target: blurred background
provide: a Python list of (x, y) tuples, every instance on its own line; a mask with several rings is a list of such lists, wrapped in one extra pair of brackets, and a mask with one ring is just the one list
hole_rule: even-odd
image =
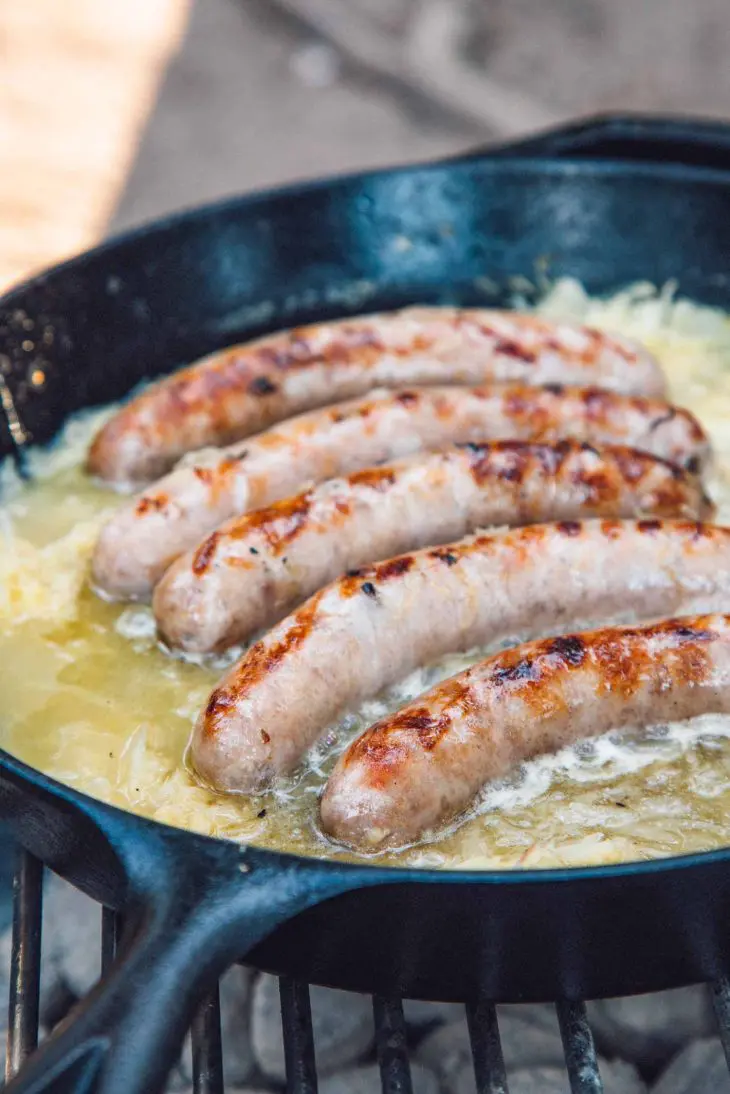
[[(239, 192), (337, 172), (429, 159), (511, 139), (598, 112), (630, 110), (730, 118), (730, 0), (0, 0), (0, 289), (113, 233), (176, 209)], [(646, 1009), (603, 1011), (603, 1042), (642, 1064), (641, 1052), (671, 1054), (686, 1041), (713, 1031), (705, 999), (689, 989), (672, 1004), (637, 1003)], [(84, 993), (98, 974), (98, 942), (90, 940), (88, 901), (82, 915), (59, 888), (50, 913), (75, 929), (57, 985), (65, 985), (65, 1002)], [(0, 948), (8, 943), (12, 850), (0, 827)], [(259, 1029), (280, 1052), (276, 984), (261, 979)], [(717, 1071), (707, 1072), (701, 1089), (720, 1094), (724, 1064), (717, 1044)], [(253, 1065), (246, 1037), (239, 1064), (247, 1076)], [(0, 961), (0, 1000), (7, 995), (7, 961)], [(367, 1001), (347, 1005), (366, 1008), (363, 1029), (372, 1030)], [(247, 979), (236, 1023), (249, 1003)], [(643, 1040), (631, 1034), (630, 1021), (646, 1032)], [(47, 1004), (44, 1023), (55, 1021)]]
[(47, 264), (90, 245), (104, 235), (177, 208), (236, 192), (333, 172), (429, 158), (522, 135), (566, 119), (619, 109), (730, 116), (730, 7), (726, 0), (511, 0), (102, 0), (0, 0), (0, 289)]

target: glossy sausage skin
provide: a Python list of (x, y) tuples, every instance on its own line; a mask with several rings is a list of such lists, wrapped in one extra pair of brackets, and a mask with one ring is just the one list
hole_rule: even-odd
[(100, 591), (113, 598), (146, 598), (169, 565), (227, 519), (286, 497), (304, 486), (419, 451), (452, 443), (507, 439), (550, 441), (568, 438), (595, 443), (622, 443), (637, 447), (694, 470), (700, 469), (709, 451), (707, 438), (692, 414), (659, 401), (623, 396), (593, 388), (503, 386), (483, 388), (439, 387), (381, 393), (300, 416), (231, 448), (200, 453), (137, 497), (122, 505), (103, 529), (93, 559), (93, 582)]
[(365, 316), (278, 333), (258, 341), (225, 349), (148, 387), (107, 422), (93, 442), (88, 459), (89, 472), (116, 483), (144, 485), (168, 471), (184, 453), (210, 445), (224, 445), (256, 433), (281, 420), (315, 407), (365, 394), (374, 387), (451, 383), (476, 384), (498, 382), (593, 384), (627, 394), (664, 395), (665, 382), (657, 362), (646, 349), (622, 337), (582, 327), (543, 320), (531, 315), (486, 310), (418, 307), (395, 313)]
[(307, 750), (339, 716), (417, 669), (446, 655), (505, 640), (564, 632), (621, 618), (650, 619), (672, 614), (720, 610), (730, 599), (730, 530), (696, 522), (647, 520), (637, 521), (592, 521), (534, 525), (403, 555), (352, 573), (319, 592), (247, 651), (215, 688), (194, 729), (190, 756), (201, 779), (221, 790), (252, 791), (266, 786), (275, 776), (293, 771)]
[(619, 446), (597, 448), (569, 440), (552, 445), (508, 441), (451, 447), (443, 451), (419, 453), (404, 460), (367, 469), (343, 479), (330, 480), (310, 490), (235, 519), (213, 532), (197, 549), (174, 562), (154, 590), (153, 606), (160, 634), (169, 645), (191, 652), (214, 652), (250, 638), (253, 633), (278, 621), (312, 593), (347, 570), (409, 550), (447, 542), (491, 525), (519, 525), (554, 520), (594, 517), (662, 516), (707, 519), (714, 510), (697, 477), (646, 452)]
[(685, 719), (705, 713), (730, 713), (730, 615), (708, 615), (668, 620), (642, 627), (615, 627), (532, 642), (502, 652), (449, 679), (366, 730), (339, 759), (320, 802), (322, 828), (335, 839), (363, 850), (410, 844), (467, 808), (483, 785), (502, 776), (519, 763), (610, 730)]

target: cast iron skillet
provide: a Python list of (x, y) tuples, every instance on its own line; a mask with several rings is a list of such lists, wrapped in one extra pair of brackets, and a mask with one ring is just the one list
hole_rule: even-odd
[[(657, 284), (677, 277), (683, 294), (730, 308), (730, 130), (713, 124), (609, 118), (546, 135), (524, 145), (441, 164), (350, 177), (234, 200), (165, 220), (106, 245), (21, 286), (0, 304), (0, 395), (7, 414), (0, 450), (22, 459), (23, 444), (50, 442), (69, 413), (120, 397), (145, 375), (158, 373), (239, 337), (299, 322), (420, 301), (478, 303), (504, 300), (519, 277), (574, 275), (596, 294), (645, 278)], [(115, 968), (65, 1028), (48, 1040), (8, 1089), (138, 1094), (159, 1090), (201, 993), (234, 958), (312, 982), (368, 992), (447, 1000), (531, 1000), (590, 997), (651, 990), (716, 977), (730, 966), (730, 850), (661, 861), (600, 868), (524, 872), (444, 873), (327, 863), (204, 838), (129, 815), (56, 783), (7, 754), (0, 752), (0, 812), (23, 845), (98, 900), (125, 911), (128, 927)]]

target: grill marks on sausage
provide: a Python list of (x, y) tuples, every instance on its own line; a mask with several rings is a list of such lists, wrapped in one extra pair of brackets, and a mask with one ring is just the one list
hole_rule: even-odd
[(375, 579), (378, 583), (382, 583), (406, 573), (412, 568), (415, 562), (413, 555), (406, 555), (378, 563), (374, 568)]
[[(505, 441), (486, 444), (469, 443), (457, 446), (469, 454), (471, 471), (474, 480), (480, 487), (491, 481), (511, 482), (518, 488), (536, 474), (536, 465), (545, 477), (554, 477), (556, 481), (567, 480), (575, 487), (582, 489), (586, 505), (609, 505), (618, 502), (621, 493), (629, 486), (638, 490), (659, 471), (664, 471), (670, 480), (654, 487), (653, 500), (658, 511), (668, 514), (680, 511), (684, 495), (686, 476), (682, 469), (668, 461), (633, 448), (619, 445), (607, 446), (601, 452), (590, 444), (567, 440), (551, 444), (542, 444), (525, 441)], [(711, 507), (710, 498), (703, 497), (705, 507)], [(595, 456), (595, 466), (591, 466), (587, 458)]]
[[(388, 351), (388, 346), (375, 327), (354, 323), (337, 326), (335, 337), (323, 340), (319, 335), (322, 327), (301, 327), (292, 331), (289, 336), (281, 336), (284, 343), (274, 347), (260, 346), (261, 360), (271, 363), (278, 372), (285, 373), (295, 371), (313, 364), (358, 364), (369, 367), (384, 353)], [(424, 349), (430, 348), (433, 340), (421, 337)], [(405, 354), (412, 352), (415, 346), (401, 346), (401, 352)]]
[[(545, 393), (560, 401), (569, 396), (575, 399), (582, 408), (581, 414), (598, 429), (605, 430), (615, 429), (617, 421), (617, 406), (615, 393), (595, 386), (571, 388), (561, 384), (547, 384), (535, 389), (520, 385), (505, 386), (504, 415), (523, 431), (528, 430), (536, 437), (545, 436), (556, 427), (555, 415), (557, 408), (544, 398)], [(624, 406), (649, 419), (648, 432), (653, 433), (663, 425), (679, 416), (691, 418), (684, 410), (672, 406), (650, 418), (656, 404), (642, 396), (626, 397)], [(693, 418), (691, 434), (694, 441), (702, 440), (703, 432)]]
[[(247, 538), (258, 532), (273, 556), (280, 556), (291, 542), (306, 528), (313, 503), (312, 492), (310, 491), (252, 512), (231, 526), (218, 530), (205, 539), (193, 556), (192, 569), (198, 578), (206, 574), (215, 561), (218, 549), (225, 536), (232, 541)], [(242, 565), (241, 558), (235, 557), (225, 557), (226, 565), (237, 566)], [(260, 549), (252, 545), (248, 550), (253, 554), (258, 554)]]
[(290, 619), (290, 624), (281, 640), (271, 645), (264, 638), (253, 645), (239, 663), (233, 676), (226, 686), (216, 687), (210, 696), (205, 712), (205, 736), (213, 738), (219, 733), (219, 722), (237, 704), (248, 689), (255, 686), (260, 680), (276, 671), (285, 658), (303, 645), (316, 624), (318, 609), (323, 593), (312, 596)]
[(420, 402), (418, 392), (414, 391), (401, 391), (396, 394), (395, 401), (406, 407), (413, 408)]
[(471, 474), (476, 484), (481, 486), (490, 481), (500, 480), (518, 484), (523, 482), (536, 461), (541, 462), (546, 459), (547, 447), (519, 441), (507, 441), (488, 444), (469, 443), (457, 446), (469, 454)]
[[(425, 556), (442, 563), (449, 569), (471, 554), (479, 554), (489, 551), (495, 544), (504, 542), (505, 536), (481, 534), (458, 543), (400, 556), (371, 566), (349, 571), (334, 585), (342, 599), (348, 599), (360, 592), (364, 581), (376, 587), (407, 572), (419, 564), (419, 559)], [(572, 538), (583, 533), (586, 526), (580, 522), (563, 521), (552, 525), (535, 524), (519, 528), (514, 537), (514, 548), (516, 558), (531, 550), (533, 544), (543, 539), (554, 529), (560, 535)], [(605, 523), (620, 530), (621, 521)]]
[(390, 467), (379, 467), (366, 468), (350, 475), (347, 480), (351, 485), (371, 488), (380, 492), (385, 492), (389, 486), (393, 485), (396, 481), (396, 473), (394, 469)]
[(577, 666), (582, 664), (585, 657), (586, 649), (584, 641), (579, 634), (560, 636), (549, 640), (546, 647), (549, 651), (563, 658), (568, 663), (573, 666)]
[[(396, 713), (377, 722), (352, 743), (341, 759), (343, 769), (365, 762), (368, 786), (382, 789), (415, 747), (422, 752), (433, 753), (464, 716), (484, 708), (484, 685), (496, 701), (501, 691), (512, 700), (519, 698), (531, 717), (541, 718), (567, 710), (568, 678), (591, 665), (597, 670), (600, 683), (599, 694), (606, 693), (628, 700), (651, 679), (654, 693), (680, 686), (700, 686), (710, 678), (713, 667), (708, 647), (718, 636), (710, 617), (701, 617), (693, 623), (672, 619), (641, 627), (614, 627), (531, 642), (504, 651), (442, 683)], [(471, 682), (481, 676), (479, 686)]]
[[(458, 309), (441, 311), (435, 310), (440, 327), (431, 330), (415, 327), (400, 341), (383, 336), (377, 327), (384, 317), (374, 316), (330, 325), (328, 338), (326, 326), (301, 327), (275, 337), (275, 343), (243, 348), (246, 355), (260, 362), (259, 366), (270, 366), (283, 374), (316, 364), (347, 364), (371, 366), (386, 352), (402, 358), (435, 351), (446, 327), (474, 333), (481, 340), (488, 339), (493, 342), (493, 352), (530, 363), (537, 359), (537, 352), (528, 343), (537, 343), (565, 356), (578, 358), (588, 363), (595, 359), (604, 345), (628, 362), (635, 356), (620, 342), (592, 328), (581, 328), (590, 345), (583, 351), (572, 351), (554, 335), (555, 327), (550, 322), (522, 315), (510, 317), (520, 322), (522, 341), (502, 335), (488, 322), (480, 319), (478, 312)], [(240, 356), (243, 349), (239, 347), (231, 353)], [(397, 314), (384, 319), (398, 318)], [(225, 368), (225, 359), (220, 366)]]
[[(564, 484), (577, 488), (587, 506), (619, 506), (627, 486), (638, 490), (640, 482), (665, 471), (664, 482), (643, 499), (647, 505), (662, 513), (681, 513), (686, 500), (687, 478), (679, 468), (657, 457), (621, 446), (607, 446), (601, 451), (586, 443), (567, 441), (545, 444), (517, 441), (487, 443), (465, 443), (439, 453), (425, 453), (410, 465), (422, 463), (425, 469), (440, 472), (465, 461), (474, 482), (481, 490), (493, 482), (506, 482), (518, 489), (542, 478), (557, 488)], [(210, 569), (221, 547), (226, 565), (237, 567), (250, 565), (225, 549), (226, 541), (238, 541), (259, 535), (273, 557), (277, 557), (301, 534), (314, 526), (318, 490), (312, 489), (247, 514), (223, 527), (205, 539), (194, 554), (191, 565), (194, 574), (200, 577)], [(328, 522), (349, 517), (357, 500), (357, 490), (384, 494), (399, 482), (400, 468), (396, 465), (366, 468), (350, 475), (343, 481), (342, 490), (328, 496)], [(432, 556), (453, 564), (457, 557), (448, 551), (444, 556), (435, 551)], [(659, 527), (658, 522), (644, 521), (638, 527), (648, 532)], [(573, 534), (576, 522), (563, 522), (564, 533)]]
[(395, 713), (389, 721), (390, 733), (384, 733), (378, 723), (366, 730), (346, 752), (342, 761), (345, 768), (364, 759), (368, 765), (368, 783), (374, 787), (384, 786), (388, 775), (405, 758), (406, 752), (398, 738), (401, 733), (414, 738), (424, 751), (432, 752), (451, 727), (451, 719), (446, 715), (434, 716), (427, 707), (417, 707)]
[[(534, 673), (532, 681), (548, 681), (559, 676), (563, 678), (589, 662), (598, 667), (602, 691), (628, 699), (653, 678), (652, 690), (657, 691), (665, 690), (670, 683), (702, 684), (711, 672), (711, 662), (704, 647), (717, 637), (717, 632), (704, 625), (688, 626), (682, 621), (671, 619), (643, 627), (610, 627), (598, 631), (529, 643), (517, 648), (514, 654), (530, 664)], [(658, 641), (668, 654), (660, 666), (655, 655)], [(529, 687), (523, 697), (529, 703)], [(503, 655), (496, 655), (497, 667)]]
[(158, 494), (151, 494), (142, 496), (137, 503), (135, 509), (135, 513), (141, 517), (153, 512), (164, 512), (169, 503), (169, 497), (163, 493)]
[(212, 396), (245, 391), (255, 395), (273, 394), (279, 389), (270, 376), (271, 370), (284, 375), (315, 365), (351, 364), (365, 366), (371, 365), (387, 350), (387, 346), (374, 328), (354, 324), (340, 326), (336, 337), (328, 340), (318, 337), (319, 327), (301, 327), (262, 343), (235, 347), (206, 362), (206, 368), (197, 363), (175, 375), (175, 385), (170, 384), (170, 393), (183, 400), (188, 410), (207, 409)]
[(408, 572), (416, 562), (414, 554), (409, 554), (396, 557), (371, 566), (349, 571), (337, 584), (339, 593), (344, 599), (348, 599), (361, 591), (371, 598), (375, 598), (378, 586), (384, 584), (388, 581)]
[[(323, 413), (327, 415), (332, 423), (338, 424), (354, 418), (368, 419), (379, 409), (382, 400), (374, 399), (366, 399), (348, 404), (337, 405), (329, 411), (325, 409)], [(395, 396), (395, 400), (407, 406), (416, 406), (420, 400), (415, 392), (402, 392)], [(282, 429), (286, 429), (286, 423), (283, 423)], [(274, 432), (273, 437), (277, 438), (278, 434)], [(254, 438), (258, 442), (261, 438)]]
[[(556, 524), (530, 525), (502, 534), (482, 534), (448, 546), (407, 554), (369, 566), (350, 571), (337, 581), (315, 594), (297, 611), (291, 615), (284, 636), (271, 645), (267, 636), (251, 647), (239, 662), (228, 690), (232, 697), (244, 698), (247, 690), (254, 687), (278, 668), (291, 652), (302, 647), (308, 637), (321, 623), (320, 606), (325, 597), (347, 600), (360, 593), (373, 600), (380, 587), (432, 559), (450, 568), (472, 555), (488, 553), (496, 546), (510, 548), (517, 568), (546, 536), (556, 535), (571, 538), (595, 536), (595, 522), (561, 522)], [(673, 521), (649, 522), (681, 538), (689, 545), (700, 537), (716, 538), (730, 536), (730, 530), (696, 522)], [(572, 636), (547, 639), (544, 648), (551, 655), (579, 665), (578, 637)], [(506, 679), (526, 673), (528, 669), (518, 663), (522, 655), (512, 649), (500, 655)], [(601, 535), (610, 540), (620, 539), (627, 529), (627, 523), (618, 520), (600, 522)], [(207, 733), (215, 735), (216, 727), (208, 722)], [(628, 522), (629, 529), (635, 527), (635, 522)]]
[[(701, 623), (689, 626), (678, 620), (668, 620), (643, 628), (611, 628), (598, 632), (592, 643), (591, 650), (592, 661), (600, 668), (601, 690), (628, 699), (651, 678), (653, 692), (657, 693), (679, 684), (695, 686), (700, 685), (710, 677), (712, 665), (706, 646), (719, 636), (712, 628)], [(651, 645), (658, 641), (663, 645), (665, 656), (658, 662)]]
[[(652, 356), (641, 347), (586, 328), (559, 325), (522, 314), (469, 309), (425, 307), (298, 328), (218, 352), (154, 384), (111, 419), (94, 439), (88, 462), (93, 473), (121, 481), (140, 482), (171, 466), (182, 453), (204, 445), (229, 443), (286, 417), (327, 402), (327, 373), (333, 377), (333, 397), (340, 398), (346, 389), (354, 394), (382, 384), (392, 386), (398, 375), (392, 364), (401, 364), (404, 384), (450, 382), (453, 369), (458, 383), (522, 378), (529, 382), (564, 372), (570, 382), (580, 382), (584, 371), (595, 376), (595, 367), (604, 362), (606, 383), (617, 390), (662, 391), (662, 376)], [(313, 384), (289, 384), (290, 377), (311, 371)], [(137, 445), (127, 443), (134, 434)]]
[(534, 364), (537, 359), (537, 354), (520, 345), (514, 340), (503, 338), (498, 338), (495, 344), (495, 352), (499, 354), (517, 359), (527, 364)]
[(209, 536), (195, 552), (192, 563), (192, 569), (196, 576), (200, 576), (208, 571), (215, 554), (220, 537), (220, 533), (216, 531)]
[[(316, 501), (316, 490), (310, 490), (250, 512), (235, 522), (231, 522), (207, 537), (195, 553), (192, 565), (193, 570), (199, 577), (207, 572), (214, 560), (219, 545), (224, 538), (231, 540), (243, 540), (258, 532), (262, 537), (272, 555), (280, 556), (290, 543), (310, 526), (312, 511)], [(382, 494), (396, 482), (397, 475), (392, 468), (366, 468), (348, 477), (347, 481), (351, 486), (371, 489)], [(352, 499), (335, 498), (335, 507), (344, 518), (352, 511)], [(226, 564), (235, 566), (241, 563), (237, 558), (225, 557)], [(251, 548), (252, 553), (258, 553), (257, 549)]]
[(273, 556), (281, 556), (287, 547), (307, 526), (313, 503), (312, 491), (308, 492), (285, 499), (270, 506), (251, 512), (235, 527), (226, 533), (232, 539), (243, 539), (254, 533), (259, 532)]
[(444, 563), (448, 568), (454, 565), (459, 561), (459, 557), (457, 553), (447, 548), (436, 548), (429, 552), (429, 557), (433, 558)]
[(420, 751), (433, 754), (452, 728), (455, 715), (467, 713), (473, 704), (471, 690), (461, 675), (445, 681), (440, 688), (446, 700), (439, 711), (431, 704), (420, 704), (418, 699), (401, 710), (371, 726), (352, 743), (341, 758), (340, 763), (344, 769), (365, 761), (367, 774), (367, 784), (376, 789), (383, 789), (408, 759), (409, 743), (413, 742)]
[[(632, 485), (640, 483), (647, 473), (647, 466), (646, 455), (639, 450), (626, 447), (617, 446), (615, 453), (615, 460), (623, 478)], [(682, 478), (682, 470), (674, 464), (657, 456), (653, 459), (662, 465), (675, 478)]]
[(650, 427), (650, 432), (654, 432), (659, 427), (673, 420), (676, 414), (676, 408), (670, 407), (667, 412), (667, 413), (660, 417), (657, 417), (652, 423)]

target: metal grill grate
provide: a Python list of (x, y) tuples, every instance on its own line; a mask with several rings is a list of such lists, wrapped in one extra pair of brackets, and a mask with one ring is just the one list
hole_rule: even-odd
[[(13, 881), (13, 928), (6, 1077), (11, 1078), (37, 1046), (38, 1032), (43, 865), (21, 849)], [(317, 1094), (317, 1076), (308, 984), (281, 978), (280, 991), (288, 1094)], [(383, 1094), (419, 1094), (412, 1084), (402, 1000), (373, 997), (375, 1041)], [(556, 1006), (571, 1094), (602, 1094), (603, 1087), (584, 1003), (558, 1002)], [(496, 1009), (492, 1002), (466, 1006), (477, 1094), (510, 1094), (502, 1053)], [(224, 1094), (219, 994), (217, 988), (201, 1003), (191, 1030), (193, 1061), (193, 1088), (196, 1094)], [(730, 1071), (730, 977), (712, 984), (714, 1008), (725, 1055)], [(120, 917), (107, 909), (102, 909), (102, 970), (106, 972), (113, 958), (121, 928)]]

